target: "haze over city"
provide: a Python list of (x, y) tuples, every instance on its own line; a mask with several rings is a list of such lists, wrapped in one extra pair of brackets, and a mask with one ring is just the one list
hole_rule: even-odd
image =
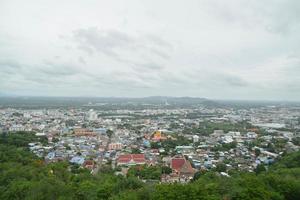
[(209, 0), (193, 1), (120, 1), (39, 1), (31, 0), (27, 1), (1, 0), (0, 8), (0, 95), (39, 96), (107, 96), (130, 97), (159, 96), (189, 96), (216, 99), (284, 100), (295, 101), (300, 100), (299, 90), (300, 86), (299, 46), (300, 24), (300, 2), (296, 0), (282, 1), (278, 0), (228, 1), (213, 1)]

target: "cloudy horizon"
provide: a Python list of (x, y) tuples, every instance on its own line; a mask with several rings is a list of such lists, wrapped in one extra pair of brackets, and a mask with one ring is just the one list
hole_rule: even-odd
[(300, 101), (300, 1), (294, 0), (236, 1), (206, 0), (176, 1), (172, 0), (98, 1), (94, 0), (80, 1), (63, 0), (59, 1), (45, 1), (31, 0), (25, 1), (1, 0), (0, 8), (0, 94), (34, 96), (97, 96), (134, 97), (157, 96), (189, 96), (216, 99), (279, 100)]

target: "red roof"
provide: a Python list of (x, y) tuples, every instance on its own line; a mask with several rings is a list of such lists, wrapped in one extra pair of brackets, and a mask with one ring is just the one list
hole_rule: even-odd
[(87, 165), (94, 165), (94, 161), (90, 160), (86, 160), (84, 163), (85, 167)]
[(145, 162), (145, 158), (144, 154), (128, 154), (124, 155), (120, 155), (118, 159), (118, 162), (121, 163), (129, 163), (131, 161), (138, 163), (140, 163)]
[(174, 170), (179, 171), (181, 168), (185, 163), (185, 159), (183, 158), (173, 158), (171, 161), (171, 168)]
[(153, 154), (154, 153), (158, 153), (160, 151), (157, 149), (152, 149)]
[(90, 160), (86, 160), (84, 163), (84, 167), (89, 169), (93, 169), (95, 165), (93, 164), (95, 164), (94, 161)]

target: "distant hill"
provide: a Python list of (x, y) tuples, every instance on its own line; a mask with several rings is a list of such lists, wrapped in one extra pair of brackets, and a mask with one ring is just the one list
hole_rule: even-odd
[(158, 108), (167, 106), (170, 107), (192, 107), (201, 105), (204, 106), (219, 106), (219, 104), (211, 100), (203, 98), (185, 97), (175, 97), (157, 96), (138, 98), (116, 97), (16, 97), (0, 96), (0, 106), (5, 107), (21, 107), (25, 108), (50, 107), (66, 107), (64, 106), (76, 107), (85, 106), (96, 107), (100, 105), (103, 107), (103, 103), (107, 106), (112, 105), (118, 105), (129, 109), (133, 108), (150, 107), (154, 107)]

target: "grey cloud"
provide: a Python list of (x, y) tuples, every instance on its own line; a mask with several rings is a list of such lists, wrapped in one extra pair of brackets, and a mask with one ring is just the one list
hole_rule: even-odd
[(79, 58), (78, 56), (78, 62), (82, 64), (86, 64), (86, 62), (84, 58), (80, 56)]
[(171, 56), (167, 53), (156, 49), (154, 48), (149, 48), (150, 51), (154, 54), (166, 60), (170, 59)]
[(22, 66), (17, 62), (10, 60), (3, 60), (1, 61), (0, 62), (0, 73), (12, 74), (16, 73), (21, 70)]
[(300, 57), (287, 57), (287, 63), (283, 66), (281, 71), (282, 77), (281, 83), (279, 84), (283, 89), (287, 88), (294, 91), (298, 89), (299, 91), (300, 87)]
[[(146, 96), (150, 93), (160, 95), (186, 95), (222, 98), (245, 98), (276, 99), (281, 97), (299, 99), (298, 89), (300, 85), (299, 39), (300, 23), (300, 1), (296, 0), (230, 0), (172, 1), (130, 2), (125, 9), (123, 4), (116, 4), (109, 1), (105, 3), (96, 1), (90, 4), (69, 0), (57, 10), (57, 4), (52, 1), (47, 1), (47, 14), (43, 10), (41, 4), (35, 4), (34, 8), (35, 12), (31, 12), (31, 3), (12, 0), (4, 0), (12, 8), (16, 8), (14, 16), (5, 8), (1, 13), (0, 30), (0, 84), (1, 92), (24, 91), (32, 94), (93, 95), (110, 95), (117, 96), (130, 94), (134, 96)], [(166, 15), (166, 11), (172, 3), (172, 8)], [(284, 57), (290, 54), (290, 58)]]
[(173, 48), (173, 45), (170, 43), (159, 37), (155, 35), (147, 35), (146, 38), (152, 43), (153, 43), (158, 46), (168, 48), (170, 50), (174, 49)]
[(249, 83), (241, 77), (237, 75), (231, 74), (227, 72), (223, 72), (223, 73), (206, 69), (198, 69), (200, 70), (187, 71), (182, 73), (183, 77), (185, 77), (184, 79), (191, 85), (195, 85), (195, 84), (207, 87), (208, 88), (220, 89), (226, 87), (245, 87), (249, 86)]
[(149, 62), (151, 63), (136, 64), (132, 67), (135, 71), (140, 72), (147, 72), (145, 73), (160, 71), (164, 68), (164, 66), (153, 62)]
[(141, 66), (147, 69), (156, 70), (160, 70), (164, 68), (163, 66), (155, 63), (144, 63), (146, 64), (142, 64)]
[(299, 27), (300, 23), (299, 18), (300, 20), (300, 1), (296, 0), (289, 0), (285, 1), (279, 0), (255, 1), (250, 1), (244, 0), (237, 2), (233, 0), (225, 1), (213, 1), (206, 4), (209, 11), (213, 11), (220, 19), (234, 25), (239, 25), (250, 30), (258, 26), (262, 26), (266, 30), (272, 33), (284, 34), (293, 33), (295, 25)]
[(82, 71), (74, 66), (75, 65), (69, 64), (63, 64), (59, 63), (59, 64), (51, 62), (45, 62), (45, 65), (42, 66), (37, 69), (37, 72), (42, 73), (48, 76), (70, 76), (78, 74), (82, 72)]
[(242, 88), (249, 86), (249, 83), (241, 77), (236, 75), (231, 74), (224, 72), (225, 73), (216, 72), (212, 72), (212, 73), (208, 75), (209, 82), (209, 86), (208, 84), (207, 87), (211, 87), (220, 90), (222, 90), (222, 88), (235, 88), (233, 89)]
[(118, 55), (114, 52), (117, 48), (127, 48), (131, 47), (134, 42), (135, 41), (126, 34), (118, 31), (113, 30), (105, 31), (98, 30), (97, 28), (93, 27), (92, 28), (84, 29), (79, 29), (74, 31), (74, 35), (75, 39), (79, 42), (80, 48), (87, 51), (89, 53), (93, 52), (94, 50), (99, 51), (110, 56), (114, 56)]
[[(6, 78), (10, 80), (17, 80), (25, 83), (31, 83), (35, 85), (52, 86), (57, 86), (60, 84), (65, 87), (68, 83), (72, 83), (72, 80), (68, 80), (68, 77), (77, 76), (81, 74), (81, 70), (75, 67), (71, 64), (61, 63), (57, 63), (46, 61), (38, 65), (34, 64), (19, 64), (12, 61), (7, 62), (0, 62), (0, 73), (6, 72), (7, 69), (9, 73)], [(5, 68), (2, 66), (6, 66)]]
[(237, 76), (231, 75), (225, 74), (227, 75), (224, 75), (223, 79), (224, 83), (225, 83), (230, 86), (235, 87), (243, 87), (248, 86), (248, 83), (243, 79)]
[(109, 89), (109, 88), (125, 90), (132, 90), (142, 88), (151, 88), (151, 84), (145, 79), (141, 80), (141, 77), (135, 76), (135, 75), (131, 73), (112, 72), (104, 75), (96, 75), (90, 74), (86, 76), (89, 80), (89, 85), (93, 85), (97, 87)]
[(166, 60), (170, 58), (170, 52), (173, 48), (172, 45), (157, 36), (132, 36), (120, 31), (116, 30), (101, 30), (95, 27), (91, 28), (74, 30), (73, 32), (73, 37), (75, 42), (78, 46), (78, 48), (92, 55), (96, 52), (99, 52), (119, 62), (129, 64), (136, 64), (140, 58), (146, 55), (152, 57), (158, 57), (162, 59)]
[(275, 1), (275, 3), (272, 2), (272, 3), (271, 7), (266, 6), (265, 11), (263, 17), (267, 17), (265, 18), (268, 19), (266, 26), (267, 29), (272, 32), (286, 34), (290, 33), (294, 31), (294, 27), (297, 26), (299, 27), (300, 23), (300, 1), (296, 0), (291, 0), (287, 1)]

